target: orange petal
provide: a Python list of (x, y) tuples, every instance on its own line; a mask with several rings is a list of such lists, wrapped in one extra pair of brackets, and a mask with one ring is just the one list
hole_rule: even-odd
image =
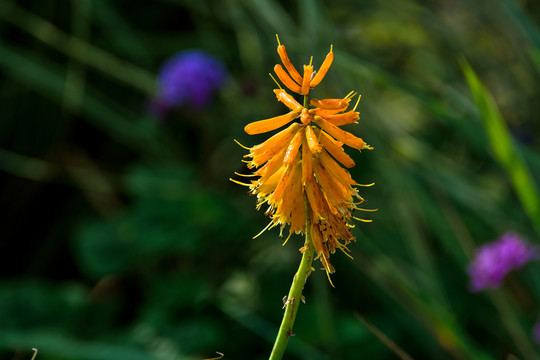
[(313, 246), (315, 251), (318, 255), (317, 257), (321, 257), (320, 256), (324, 257), (325, 249), (323, 243), (323, 238), (321, 233), (319, 230), (319, 225), (313, 222), (312, 223), (310, 227), (310, 233)]
[(349, 187), (353, 185), (358, 185), (352, 178), (348, 171), (344, 169), (333, 159), (328, 155), (326, 151), (320, 152), (319, 158), (324, 167), (328, 170), (331, 175), (345, 186)]
[(314, 159), (313, 164), (313, 169), (318, 183), (321, 187), (330, 205), (339, 210), (343, 206), (346, 201), (346, 192), (341, 186), (337, 185), (336, 180), (332, 178), (321, 163), (316, 159)]
[(319, 70), (311, 81), (310, 83), (310, 87), (314, 87), (318, 85), (322, 80), (326, 74), (329, 68), (332, 63), (334, 56), (333, 52), (332, 51), (332, 46), (330, 51), (327, 55)]
[(302, 165), (298, 164), (297, 174), (295, 174), (294, 183), (293, 187), (291, 190), (292, 195), (291, 214), (291, 225), (290, 232), (300, 233), (305, 230), (305, 202), (303, 192), (303, 185), (300, 178), (297, 176), (303, 176), (300, 168)]
[(351, 147), (361, 150), (366, 147), (366, 143), (362, 139), (355, 136), (341, 129), (319, 116), (315, 116), (313, 121), (325, 131), (332, 136), (337, 140)]
[(249, 156), (251, 156), (253, 165), (257, 167), (263, 164), (271, 158), (287, 147), (293, 137), (298, 131), (301, 126), (297, 123), (293, 123), (287, 128), (283, 130), (271, 137), (261, 144), (255, 146), (251, 148)]
[(284, 164), (288, 165), (292, 164), (296, 157), (301, 144), (304, 133), (303, 131), (298, 131), (294, 137), (289, 144), (283, 162), (285, 163)]
[(284, 190), (286, 186), (289, 182), (291, 177), (291, 166), (284, 166), (283, 168), (284, 170), (280, 179), (274, 191), (267, 197), (268, 203), (270, 205), (277, 207), (277, 206), (281, 200)]
[(314, 155), (316, 155), (320, 152), (322, 148), (319, 142), (318, 138), (313, 129), (311, 126), (307, 126), (305, 130), (307, 142), (309, 148)]
[(298, 84), (302, 84), (302, 77), (296, 69), (289, 59), (284, 45), (279, 45), (277, 49), (277, 51), (280, 57), (283, 64), (291, 76)]
[(297, 170), (298, 166), (296, 162), (300, 160), (297, 151), (297, 157), (291, 162), (295, 165), (284, 165), (285, 169), (283, 174), (275, 190), (272, 194), (268, 196), (268, 203), (274, 206), (278, 205), (282, 199), (284, 195), (288, 196), (286, 189), (290, 184), (291, 180), (295, 174), (293, 171)]
[(319, 139), (324, 148), (338, 161), (346, 167), (349, 168), (354, 167), (355, 163), (351, 157), (347, 155), (342, 147), (342, 143), (337, 141), (325, 132), (323, 130)]
[(357, 121), (359, 118), (359, 113), (353, 110), (350, 111), (342, 114), (328, 115), (320, 116), (322, 117), (326, 120), (337, 126), (340, 126), (353, 123)]
[(253, 173), (255, 174), (253, 175), (260, 176), (259, 181), (263, 182), (282, 167), (283, 163), (283, 159), (287, 150), (284, 147), (280, 152), (267, 161), (266, 164)]
[(293, 81), (293, 80), (278, 63), (276, 66), (275, 64), (274, 70), (276, 74), (283, 84), (292, 91), (297, 93), (300, 94), (302, 93), (300, 85)]
[(338, 109), (331, 110), (325, 109), (316, 108), (312, 109), (309, 110), (310, 115), (313, 116), (317, 115), (321, 116), (325, 117), (324, 116), (336, 114), (346, 110), (346, 109), (348, 106), (347, 104), (345, 107)]
[(278, 218), (278, 221), (283, 224), (290, 223), (293, 215), (292, 212), (296, 205), (303, 203), (303, 195), (301, 181), (301, 164), (297, 164), (291, 167), (290, 178), (284, 185), (283, 196), (274, 198), (278, 203), (274, 217)]
[(258, 121), (248, 124), (244, 129), (247, 134), (253, 135), (263, 133), (274, 130), (283, 126), (298, 117), (299, 113), (295, 111), (292, 111), (286, 114), (268, 119)]
[(301, 91), (302, 95), (306, 96), (309, 94), (310, 88), (310, 82), (313, 71), (313, 66), (309, 65), (304, 65), (304, 73)]
[(300, 113), (304, 107), (297, 102), (292, 96), (285, 92), (285, 90), (281, 89), (274, 89), (274, 93), (276, 94), (277, 99), (283, 103), (292, 110)]
[(310, 104), (315, 107), (322, 108), (320, 109), (335, 110), (345, 108), (347, 107), (350, 101), (350, 98), (347, 98), (343, 99), (322, 99), (324, 100), (312, 99), (310, 100)]
[(311, 210), (313, 211), (314, 217), (312, 220), (313, 222), (317, 220), (324, 219), (325, 217), (325, 201), (319, 186), (315, 181), (313, 177), (305, 183), (305, 190)]
[[(309, 148), (308, 146), (306, 137), (304, 137), (302, 145), (302, 182), (305, 186), (307, 182), (311, 180), (313, 177), (312, 158), (313, 154)], [(307, 131), (306, 134), (307, 136)]]
[[(305, 205), (301, 185), (299, 182), (296, 186), (300, 186), (300, 191), (301, 197), (295, 196), (293, 199), (292, 209), (291, 216), (291, 224), (290, 233), (294, 232), (297, 233), (303, 233), (305, 229)], [(294, 190), (295, 193), (298, 190)]]
[(338, 165), (326, 152), (322, 152), (319, 158), (321, 167), (327, 172), (329, 178), (333, 179), (333, 182), (340, 191), (342, 193), (343, 199), (345, 202), (344, 206), (348, 208), (353, 199), (353, 196), (357, 194), (357, 192), (351, 185), (355, 183), (350, 176), (347, 171)]
[(283, 175), (286, 167), (282, 166), (280, 168), (265, 180), (259, 180), (257, 185), (254, 187), (253, 194), (258, 194), (258, 197), (263, 197), (275, 191), (276, 188)]

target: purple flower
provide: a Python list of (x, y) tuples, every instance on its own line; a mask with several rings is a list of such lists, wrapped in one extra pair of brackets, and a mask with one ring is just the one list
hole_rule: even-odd
[(539, 319), (534, 326), (532, 331), (532, 335), (533, 339), (536, 343), (540, 345), (540, 319)]
[(171, 108), (176, 106), (185, 105), (195, 109), (199, 109), (207, 105), (215, 91), (221, 86), (225, 79), (227, 73), (225, 67), (222, 62), (200, 50), (188, 50), (179, 53), (165, 62), (160, 71), (158, 77), (158, 94), (152, 105), (152, 110), (158, 115), (162, 115)]
[(530, 261), (537, 258), (538, 255), (537, 248), (530, 245), (515, 233), (509, 231), (496, 241), (483, 245), (477, 249), (475, 258), (468, 268), (471, 279), (470, 289), (475, 292), (483, 290), (487, 288), (495, 288), (499, 287), (507, 274), (512, 271), (520, 268)]

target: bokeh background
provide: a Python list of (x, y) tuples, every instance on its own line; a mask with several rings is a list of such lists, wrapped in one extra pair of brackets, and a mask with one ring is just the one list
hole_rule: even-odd
[[(357, 182), (377, 184), (360, 190), (370, 207), (380, 211), (368, 214), (374, 223), (360, 224), (353, 230), (358, 242), (350, 246), (354, 260), (336, 252), (332, 289), (318, 263), (305, 288), (306, 304), (301, 306), (285, 359), (395, 359), (397, 350), (379, 339), (385, 335), (413, 359), (539, 359), (540, 349), (533, 339), (533, 328), (540, 315), (540, 267), (536, 261), (513, 273), (498, 290), (470, 293), (467, 267), (477, 247), (513, 229), (534, 244), (539, 242), (540, 221), (537, 188), (540, 177), (539, 107), (540, 81), (540, 6), (536, 1), (500, 0), (350, 1), (204, 0), (107, 1), (103, 0), (1, 0), (0, 5), (0, 272), (0, 359), (31, 359), (31, 347), (39, 348), (38, 360), (197, 360), (225, 354), (225, 359), (267, 359), (282, 316), (282, 303), (300, 259), (301, 238), (293, 237), (284, 248), (275, 228), (252, 240), (269, 220), (254, 209), (255, 199), (227, 179), (247, 169), (241, 160), (245, 152), (232, 139), (251, 147), (266, 137), (245, 135), (242, 128), (249, 122), (282, 114), (287, 111), (275, 98), (269, 73), (277, 62), (276, 32), (297, 66), (308, 62), (311, 55), (317, 68), (333, 43), (336, 60), (322, 84), (314, 92), (315, 97), (342, 97), (354, 89), (362, 95), (359, 124), (347, 127), (376, 149), (362, 152), (348, 150), (358, 165), (350, 171)], [(228, 69), (225, 81), (201, 108), (182, 103), (166, 112), (155, 112), (159, 69), (171, 57), (190, 48), (204, 51)], [(476, 80), (472, 68), (482, 84), (471, 91), (467, 83)]]

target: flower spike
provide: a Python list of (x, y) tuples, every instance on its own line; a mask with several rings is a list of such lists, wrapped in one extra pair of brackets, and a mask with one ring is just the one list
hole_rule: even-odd
[[(287, 126), (261, 144), (249, 148), (247, 165), (253, 172), (254, 179), (248, 179), (250, 184), (232, 180), (238, 184), (249, 187), (249, 193), (257, 197), (257, 210), (265, 204), (269, 207), (265, 213), (272, 219), (259, 235), (268, 230), (279, 226), (281, 236), (284, 229), (289, 226), (288, 240), (293, 233), (300, 234), (309, 232), (310, 243), (301, 248), (301, 252), (314, 251), (316, 259), (320, 260), (328, 276), (336, 271), (330, 262), (330, 255), (339, 249), (349, 256), (347, 245), (356, 240), (351, 231), (354, 221), (367, 222), (372, 221), (353, 216), (353, 210), (372, 211), (359, 207), (365, 200), (360, 196), (357, 187), (370, 185), (358, 184), (346, 169), (355, 166), (355, 161), (343, 150), (343, 144), (359, 150), (373, 149), (360, 138), (339, 128), (343, 125), (356, 123), (360, 116), (356, 110), (360, 96), (352, 110), (346, 111), (356, 92), (352, 91), (341, 99), (311, 99), (308, 103), (310, 90), (321, 82), (333, 61), (333, 46), (318, 71), (314, 71), (311, 59), (308, 65), (304, 65), (303, 77), (291, 63), (283, 46), (276, 34), (279, 55), (283, 64), (274, 66), (274, 72), (284, 86), (283, 89), (272, 75), (278, 86), (274, 91), (277, 99), (289, 109), (287, 113), (248, 124), (244, 130), (251, 135), (264, 133)], [(304, 96), (304, 106), (287, 92), (285, 88)]]

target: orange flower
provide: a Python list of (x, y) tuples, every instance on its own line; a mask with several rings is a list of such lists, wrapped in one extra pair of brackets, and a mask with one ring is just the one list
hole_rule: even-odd
[[(303, 106), (282, 88), (274, 90), (278, 100), (291, 110), (287, 114), (247, 124), (245, 131), (249, 134), (259, 134), (278, 129), (293, 122), (261, 144), (249, 148), (247, 167), (254, 170), (253, 176), (259, 178), (246, 183), (236, 182), (249, 187), (250, 193), (257, 196), (257, 210), (265, 203), (269, 206), (265, 212), (272, 220), (261, 232), (279, 225), (281, 236), (286, 226), (290, 225), (288, 238), (294, 233), (301, 234), (310, 230), (312, 244), (328, 275), (335, 270), (330, 261), (330, 256), (338, 248), (348, 255), (347, 245), (355, 239), (351, 232), (352, 219), (369, 222), (352, 216), (353, 210), (374, 211), (358, 207), (365, 201), (354, 186), (360, 186), (340, 164), (348, 168), (356, 164), (343, 150), (343, 144), (359, 150), (373, 149), (361, 139), (338, 127), (357, 122), (359, 115), (355, 110), (360, 97), (352, 110), (346, 112), (351, 100), (356, 94), (352, 92), (343, 99), (311, 99), (307, 108)], [(314, 72), (311, 65), (304, 65), (304, 76), (300, 75), (289, 59), (284, 46), (280, 44), (278, 39), (278, 53), (287, 72), (279, 64), (274, 67), (276, 74), (283, 84), (292, 91), (307, 97), (311, 88), (319, 84), (333, 61), (332, 48), (318, 72)], [(311, 222), (306, 224), (306, 209)]]

